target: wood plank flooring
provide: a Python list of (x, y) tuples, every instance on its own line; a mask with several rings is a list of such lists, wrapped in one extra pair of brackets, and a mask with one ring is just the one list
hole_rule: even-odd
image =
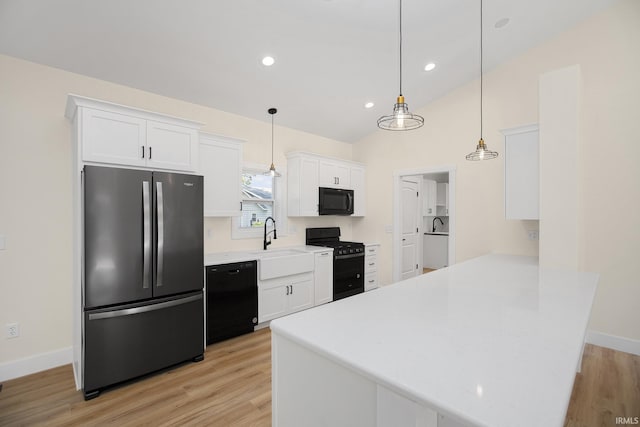
[[(49, 426), (112, 425), (123, 426), (146, 425), (159, 426), (182, 425), (235, 426), (269, 426), (271, 422), (271, 358), (269, 329), (262, 330), (207, 347), (204, 362), (190, 363), (102, 393), (98, 398), (85, 403), (81, 392), (75, 391), (71, 366), (65, 366), (6, 382), (0, 394), (0, 426), (45, 425)], [(577, 375), (565, 423), (566, 427), (616, 426), (615, 417), (640, 417), (640, 357), (603, 348), (587, 345), (585, 350), (583, 372)]]

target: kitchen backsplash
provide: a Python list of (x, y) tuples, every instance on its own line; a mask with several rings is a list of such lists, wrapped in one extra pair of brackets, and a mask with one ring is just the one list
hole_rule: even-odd
[(444, 224), (441, 224), (439, 220), (434, 220), (435, 216), (424, 216), (423, 219), (424, 223), (423, 228), (424, 232), (433, 232), (433, 225), (435, 222), (435, 232), (449, 232), (449, 216), (437, 216), (437, 218), (440, 218)]

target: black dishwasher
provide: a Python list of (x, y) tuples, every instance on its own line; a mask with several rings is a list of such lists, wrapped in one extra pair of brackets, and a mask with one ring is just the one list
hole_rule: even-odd
[(206, 266), (207, 313), (207, 345), (216, 342), (253, 331), (257, 323), (258, 309), (257, 278), (257, 261), (252, 261), (217, 265)]

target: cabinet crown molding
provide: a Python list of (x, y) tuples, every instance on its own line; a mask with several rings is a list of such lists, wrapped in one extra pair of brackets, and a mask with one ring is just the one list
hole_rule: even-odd
[(139, 118), (161, 122), (199, 129), (204, 126), (204, 123), (164, 114), (119, 104), (111, 102), (82, 96), (74, 94), (68, 94), (65, 111), (65, 115), (69, 120), (73, 121), (77, 113), (78, 107), (85, 107), (139, 117)]
[(300, 157), (312, 157), (321, 160), (326, 160), (344, 163), (362, 167), (365, 167), (365, 164), (363, 163), (351, 160), (328, 156), (309, 152), (301, 151), (292, 151), (294, 152), (289, 152), (285, 154), (287, 159), (291, 158)]

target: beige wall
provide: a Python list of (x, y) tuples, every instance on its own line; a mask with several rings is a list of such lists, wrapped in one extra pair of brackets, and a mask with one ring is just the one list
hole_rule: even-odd
[[(270, 155), (270, 124), (0, 55), (0, 233), (7, 237), (7, 249), (0, 252), (0, 364), (71, 346), (71, 126), (63, 115), (68, 92), (205, 122), (205, 131), (245, 139), (245, 161), (266, 164)], [(581, 233), (580, 268), (602, 273), (591, 321), (591, 329), (640, 340), (640, 169), (638, 165), (640, 125), (640, 79), (636, 78), (640, 63), (640, 1), (624, 0), (609, 10), (490, 72), (485, 79), (485, 139), (492, 150), (504, 151), (500, 129), (537, 122), (538, 75), (548, 71), (579, 63), (582, 72), (579, 177), (579, 209), (585, 214), (578, 224)], [(347, 238), (381, 242), (381, 282), (388, 283), (391, 276), (391, 237), (384, 228), (392, 223), (392, 173), (397, 170), (455, 164), (457, 168), (457, 261), (461, 261), (491, 251), (537, 255), (538, 245), (527, 240), (527, 229), (536, 227), (537, 223), (503, 220), (503, 158), (488, 162), (468, 163), (463, 157), (474, 148), (479, 136), (477, 80), (419, 111), (426, 118), (425, 128), (407, 133), (376, 132), (353, 146), (278, 126), (275, 163), (279, 167), (285, 164), (284, 152), (306, 150), (367, 163), (367, 218), (337, 220)], [(204, 240), (206, 251), (259, 248), (260, 240), (231, 240), (229, 219), (207, 219), (204, 227), (213, 229), (212, 238)], [(304, 226), (335, 225), (335, 220), (318, 218), (306, 220), (290, 219), (298, 234), (274, 242), (274, 247), (302, 243)], [(4, 340), (4, 324), (14, 321), (21, 322), (21, 338)]]
[[(504, 146), (499, 130), (538, 122), (538, 78), (542, 73), (576, 64), (581, 68), (579, 151), (578, 168), (578, 209), (583, 215), (577, 219), (579, 230), (579, 269), (600, 272), (601, 277), (589, 328), (608, 334), (640, 340), (640, 153), (640, 80), (638, 76), (640, 64), (640, 1), (623, 0), (604, 12), (542, 44), (485, 75), (485, 139), (490, 148), (503, 152)], [(463, 156), (474, 149), (479, 136), (478, 85), (476, 81), (453, 92), (419, 111), (425, 118), (425, 126), (419, 130), (403, 133), (378, 131), (354, 145), (354, 158), (367, 164), (368, 216), (353, 227), (355, 238), (381, 241), (381, 282), (389, 283), (391, 276), (391, 234), (385, 233), (385, 225), (392, 224), (392, 173), (398, 170), (452, 164), (457, 165), (457, 260), (461, 261), (491, 251), (537, 255), (537, 245), (527, 240), (526, 229), (536, 226), (536, 222), (505, 221), (503, 211), (503, 158), (482, 163), (466, 162)]]
[[(72, 283), (72, 261), (71, 124), (64, 116), (67, 94), (72, 93), (181, 117), (205, 123), (204, 131), (248, 140), (244, 147), (244, 157), (247, 162), (269, 165), (271, 152), (271, 125), (265, 110), (265, 122), (258, 121), (40, 65), (0, 55), (0, 233), (7, 237), (7, 249), (0, 252), (0, 364), (70, 347), (72, 343)], [(286, 166), (285, 152), (303, 150), (348, 159), (352, 158), (352, 145), (276, 126), (275, 163), (280, 170)], [(211, 230), (211, 238), (205, 237), (205, 252), (243, 249), (261, 250), (262, 239), (232, 240), (230, 219), (205, 219), (205, 228)], [(289, 224), (297, 229), (297, 233), (274, 241), (273, 247), (303, 244), (305, 226), (341, 225), (346, 237), (351, 235), (350, 219), (310, 219), (292, 219)], [(4, 339), (4, 324), (15, 321), (20, 323), (21, 337), (9, 340)]]

